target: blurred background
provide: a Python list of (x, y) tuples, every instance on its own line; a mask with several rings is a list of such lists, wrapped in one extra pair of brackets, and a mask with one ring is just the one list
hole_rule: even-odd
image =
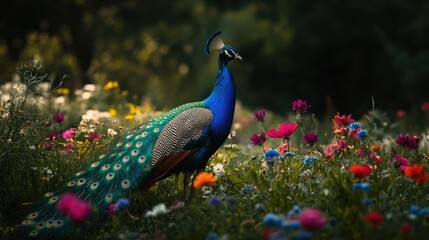
[(22, 0), (2, 2), (0, 21), (0, 84), (9, 81), (17, 66), (36, 58), (41, 60), (46, 70), (56, 76), (66, 74), (70, 76), (64, 83), (65, 88), (78, 89), (89, 83), (104, 84), (109, 81), (118, 81), (122, 89), (127, 89), (137, 100), (147, 95), (159, 109), (167, 109), (182, 103), (201, 99), (207, 96), (214, 84), (217, 68), (217, 57), (206, 56), (203, 50), (205, 42), (212, 32), (222, 30), (225, 42), (235, 47), (243, 58), (243, 62), (234, 61), (230, 65), (238, 88), (238, 97), (245, 107), (252, 109), (265, 108), (280, 114), (290, 111), (291, 101), (298, 98), (305, 99), (312, 105), (311, 111), (321, 116), (328, 114), (331, 119), (334, 112), (358, 116), (372, 109), (372, 95), (375, 101), (375, 107), (394, 115), (397, 110), (419, 112), (421, 104), (429, 99), (429, 1), (385, 0), (371, 1), (349, 0), (286, 0), (260, 1), (239, 0), (229, 1), (222, 0), (212, 1), (193, 0), (171, 1), (164, 0), (150, 1), (77, 0), (39, 1)]

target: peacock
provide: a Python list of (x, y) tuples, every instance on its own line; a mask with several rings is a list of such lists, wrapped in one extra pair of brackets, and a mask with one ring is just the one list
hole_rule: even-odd
[(235, 108), (236, 92), (233, 77), (227, 64), (234, 59), (243, 60), (238, 52), (232, 47), (224, 44), (220, 36), (221, 32), (216, 32), (210, 36), (205, 45), (205, 51), (207, 55), (216, 50), (221, 50), (218, 59), (219, 68), (215, 85), (210, 95), (203, 101), (188, 103), (177, 107), (151, 120), (145, 125), (137, 126), (117, 142), (113, 144), (109, 151), (97, 157), (92, 164), (69, 180), (61, 190), (44, 194), (40, 207), (27, 215), (25, 220), (20, 223), (19, 228), (24, 238), (35, 239), (48, 239), (68, 236), (73, 230), (73, 226), (77, 224), (63, 212), (58, 210), (58, 204), (61, 197), (65, 194), (72, 194), (77, 198), (90, 204), (92, 212), (85, 221), (92, 224), (105, 217), (109, 205), (124, 197), (129, 196), (131, 192), (139, 189), (146, 190), (159, 181), (173, 174), (184, 172), (184, 190), (186, 199), (195, 194), (195, 189), (190, 187), (190, 179), (193, 174), (203, 171), (209, 159), (225, 141), (230, 132)]

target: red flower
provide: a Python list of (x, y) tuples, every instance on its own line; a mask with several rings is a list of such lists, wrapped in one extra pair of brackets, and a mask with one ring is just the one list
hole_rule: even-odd
[(405, 223), (403, 224), (402, 224), (400, 228), (402, 233), (405, 235), (410, 235), (413, 229), (411, 224), (409, 223)]
[(365, 149), (359, 148), (356, 150), (357, 155), (362, 158), (365, 157), (366, 154), (364, 150)]
[(424, 102), (421, 106), (421, 110), (425, 111), (429, 111), (429, 102)]
[(351, 118), (351, 115), (345, 116), (347, 115), (341, 115), (343, 116), (336, 115), (335, 117), (334, 115), (334, 120), (336, 124), (339, 127), (337, 128), (346, 127), (351, 123), (355, 122), (355, 120)]
[(318, 140), (318, 135), (314, 133), (310, 132), (306, 134), (305, 134), (303, 138), (305, 143), (311, 145), (309, 146), (313, 146)]
[(72, 194), (70, 193), (67, 193), (63, 194), (57, 205), (58, 210), (64, 213), (69, 216), (70, 219), (77, 222), (85, 220), (91, 213), (91, 209), (89, 203), (86, 202), (81, 200)]
[(376, 210), (365, 216), (365, 221), (369, 222), (370, 223), (374, 226), (377, 226), (381, 224), (384, 220), (383, 216)]
[(405, 111), (401, 110), (397, 110), (396, 115), (398, 118), (404, 117), (407, 113)]
[(372, 171), (371, 167), (367, 164), (353, 164), (349, 169), (349, 171), (353, 173), (357, 178), (364, 178), (368, 176), (372, 173)]
[(412, 166), (407, 166), (404, 171), (405, 175), (411, 179), (416, 181), (416, 183), (423, 183), (428, 181), (428, 173), (425, 171), (423, 166), (421, 165), (415, 164)]
[(281, 138), (286, 139), (290, 137), (295, 131), (297, 127), (297, 124), (293, 123), (285, 123), (287, 122), (283, 123), (279, 126), (279, 131), (273, 128), (267, 131), (267, 135), (271, 137), (272, 138)]

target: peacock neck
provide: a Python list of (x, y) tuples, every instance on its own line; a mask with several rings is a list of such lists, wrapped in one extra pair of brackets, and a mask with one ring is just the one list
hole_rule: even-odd
[(209, 97), (205, 101), (210, 110), (213, 112), (214, 118), (211, 125), (213, 131), (217, 138), (223, 143), (230, 131), (233, 119), (235, 107), (236, 94), (234, 81), (227, 64), (220, 61), (219, 67), (219, 71), (217, 75), (217, 80), (213, 89)]

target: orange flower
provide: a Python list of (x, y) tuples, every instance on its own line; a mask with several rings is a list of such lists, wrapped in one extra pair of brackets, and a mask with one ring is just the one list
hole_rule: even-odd
[(201, 188), (205, 186), (213, 186), (215, 183), (217, 179), (212, 173), (201, 172), (201, 173), (197, 175), (193, 183), (193, 186), (196, 188)]
[(353, 173), (357, 178), (364, 178), (370, 175), (372, 171), (371, 167), (367, 164), (353, 164), (349, 169), (349, 171)]
[(409, 177), (410, 179), (414, 180), (418, 183), (428, 182), (428, 173), (424, 170), (423, 166), (418, 164), (414, 164), (413, 166), (406, 166), (404, 171), (405, 175)]
[(379, 152), (381, 150), (381, 146), (377, 144), (373, 144), (370, 149), (371, 149), (372, 152)]

